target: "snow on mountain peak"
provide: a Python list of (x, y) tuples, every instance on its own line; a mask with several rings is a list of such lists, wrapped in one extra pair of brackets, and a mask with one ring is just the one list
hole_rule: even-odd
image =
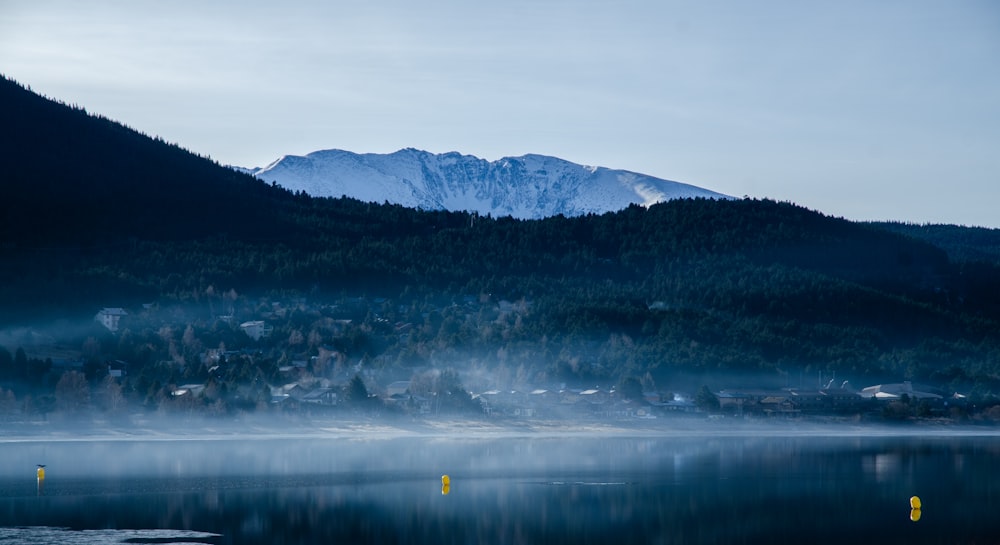
[(386, 202), (428, 210), (458, 210), (525, 219), (536, 219), (560, 214), (574, 216), (620, 210), (632, 204), (647, 206), (663, 201), (679, 198), (730, 198), (725, 195), (690, 185), (627, 171), (580, 165), (554, 157), (531, 154), (518, 157), (506, 157), (493, 162), (456, 152), (437, 154), (406, 147), (391, 154), (358, 154), (341, 150), (321, 150), (302, 156), (286, 155), (263, 168), (241, 169), (267, 182), (274, 182), (287, 189), (321, 197), (346, 196), (369, 202)]

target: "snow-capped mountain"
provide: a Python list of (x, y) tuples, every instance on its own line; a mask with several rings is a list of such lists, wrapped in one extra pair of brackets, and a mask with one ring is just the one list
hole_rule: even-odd
[(387, 202), (420, 209), (466, 211), (525, 219), (541, 218), (559, 214), (573, 216), (619, 210), (633, 203), (647, 206), (666, 200), (695, 197), (730, 198), (724, 195), (694, 186), (622, 170), (583, 166), (553, 157), (534, 155), (504, 158), (493, 162), (456, 152), (436, 154), (414, 149), (404, 149), (390, 154), (359, 154), (338, 150), (317, 151), (304, 156), (285, 156), (263, 168), (241, 169), (267, 182), (274, 182), (292, 191), (303, 191), (313, 196), (350, 197), (369, 202)]

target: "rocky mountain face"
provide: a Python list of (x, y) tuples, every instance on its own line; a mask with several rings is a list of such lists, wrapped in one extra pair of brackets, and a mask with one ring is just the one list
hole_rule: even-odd
[(576, 216), (620, 210), (632, 204), (647, 206), (664, 201), (681, 198), (730, 198), (722, 194), (694, 186), (627, 171), (580, 165), (553, 157), (538, 155), (505, 158), (492, 162), (472, 156), (455, 153), (436, 154), (414, 149), (405, 149), (389, 154), (357, 154), (340, 150), (319, 151), (303, 156), (285, 156), (264, 168), (242, 169), (267, 182), (274, 182), (292, 191), (303, 191), (313, 196), (350, 197), (369, 202), (385, 202), (427, 210), (465, 211), (524, 219), (535, 219), (557, 215)]

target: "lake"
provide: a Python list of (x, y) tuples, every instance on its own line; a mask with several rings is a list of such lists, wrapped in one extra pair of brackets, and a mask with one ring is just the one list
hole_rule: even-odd
[[(831, 543), (1000, 543), (1000, 438), (975, 434), (922, 436), (896, 433), (787, 435), (770, 431), (765, 433), (604, 435), (572, 434), (521, 434), (433, 436), (317, 436), (235, 439), (163, 438), (52, 440), (32, 439), (0, 441), (0, 543), (277, 543), (576, 543)], [(34, 476), (37, 463), (46, 463), (46, 477), (41, 485)], [(920, 513), (911, 512), (910, 497), (922, 498)], [(450, 476), (450, 488), (443, 494), (442, 475)]]

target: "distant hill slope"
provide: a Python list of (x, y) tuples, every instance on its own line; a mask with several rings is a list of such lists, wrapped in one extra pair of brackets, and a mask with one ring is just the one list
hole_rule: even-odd
[(935, 224), (931, 225), (881, 222), (872, 224), (881, 229), (906, 235), (935, 245), (946, 251), (951, 259), (955, 261), (978, 262), (987, 262), (1000, 266), (1000, 229)]
[(524, 219), (536, 219), (556, 215), (575, 216), (621, 210), (631, 204), (649, 205), (678, 198), (729, 198), (722, 194), (690, 185), (621, 170), (583, 166), (553, 157), (538, 155), (505, 158), (492, 162), (459, 153), (434, 154), (414, 149), (405, 149), (389, 154), (359, 154), (338, 150), (319, 151), (303, 156), (286, 156), (263, 168), (245, 170), (268, 182), (273, 181), (292, 191), (303, 191), (312, 196), (350, 197), (369, 202), (385, 202), (427, 210), (465, 211)]
[(18, 245), (48, 243), (92, 245), (122, 238), (181, 239), (226, 232), (250, 236), (265, 236), (283, 222), (277, 206), (285, 194), (248, 175), (241, 174), (159, 140), (141, 134), (112, 121), (48, 100), (9, 80), (0, 78), (0, 148), (4, 156), (0, 185), (4, 213), (0, 215), (0, 245)]

